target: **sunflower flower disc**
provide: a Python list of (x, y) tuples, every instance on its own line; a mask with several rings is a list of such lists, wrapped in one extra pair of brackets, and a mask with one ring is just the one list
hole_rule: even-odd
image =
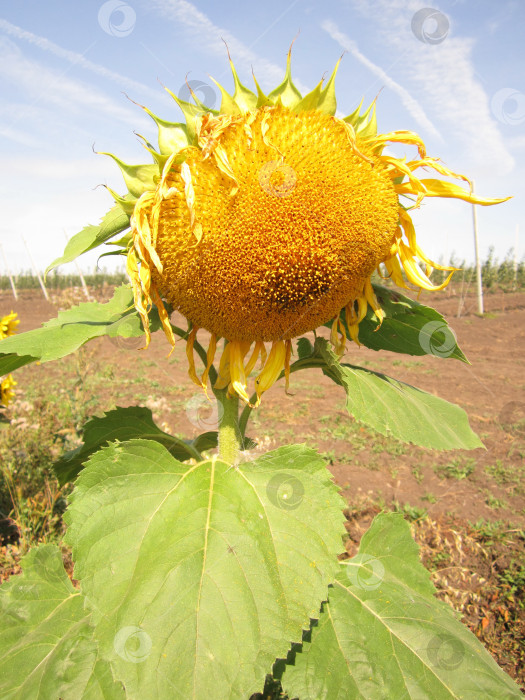
[[(260, 111), (249, 125), (250, 116), (238, 120), (224, 131), (220, 143), (231, 167), (232, 178), (221, 171), (213, 158), (206, 158), (198, 148), (190, 151), (186, 160), (194, 190), (195, 224), (201, 227), (201, 242), (188, 235), (189, 217), (181, 172), (171, 172), (166, 184), (177, 191), (161, 204), (156, 248), (164, 271), (154, 279), (167, 300), (195, 325), (233, 341), (274, 341), (292, 338), (320, 326), (339, 313), (340, 309), (359, 295), (365, 281), (390, 250), (398, 219), (398, 200), (388, 173), (377, 158), (369, 158), (376, 167), (353, 152), (344, 127), (331, 117), (314, 111), (297, 114), (281, 106)], [(268, 128), (263, 138), (262, 124), (265, 118)]]
[[(470, 182), (427, 155), (421, 138), (409, 131), (377, 134), (375, 104), (362, 114), (359, 109), (344, 119), (336, 117), (335, 80), (337, 65), (325, 88), (322, 83), (303, 98), (291, 80), (291, 52), (282, 84), (266, 96), (257, 84), (257, 95), (242, 85), (232, 63), (235, 91), (231, 96), (220, 86), (222, 101), (220, 111), (212, 111), (195, 98), (195, 106), (172, 95), (186, 117), (186, 124), (166, 122), (145, 109), (159, 127), (159, 153), (145, 142), (155, 161), (154, 165), (129, 166), (114, 157), (128, 185), (129, 195), (114, 198), (130, 217), (131, 234), (127, 252), (127, 268), (149, 344), (149, 309), (156, 304), (166, 334), (172, 345), (175, 341), (165, 305), (166, 301), (190, 321), (187, 352), (191, 379), (205, 388), (219, 338), (228, 340), (221, 358), (216, 389), (227, 388), (248, 403), (247, 379), (260, 358), (261, 370), (255, 381), (256, 402), (284, 371), (288, 383), (292, 339), (333, 320), (331, 340), (338, 354), (344, 353), (347, 335), (358, 344), (359, 324), (371, 306), (380, 326), (383, 314), (372, 289), (371, 274), (377, 269), (400, 286), (436, 291), (445, 287), (455, 269), (435, 264), (419, 247), (409, 212), (426, 197), (450, 197), (485, 205), (504, 201), (479, 198), (463, 187), (437, 179), (418, 179), (415, 170), (429, 168), (442, 175)], [(192, 348), (199, 328), (211, 333), (205, 371), (197, 377)], [(388, 142), (417, 146), (418, 157), (411, 161), (383, 154)], [(435, 286), (429, 276), (434, 268), (450, 272), (443, 284)]]

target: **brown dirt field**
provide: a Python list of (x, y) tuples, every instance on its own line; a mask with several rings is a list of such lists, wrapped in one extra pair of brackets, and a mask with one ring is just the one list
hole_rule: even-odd
[[(485, 294), (485, 318), (474, 315), (475, 298), (467, 297), (460, 318), (455, 317), (458, 307), (458, 297), (434, 295), (420, 301), (433, 305), (444, 314), (471, 364), (431, 356), (413, 357), (384, 351), (380, 353), (351, 344), (343, 361), (379, 371), (460, 405), (468, 414), (472, 427), (482, 437), (486, 450), (439, 452), (368, 439), (368, 431), (354, 424), (351, 431), (342, 390), (315, 369), (291, 377), (291, 396), (285, 394), (282, 382), (266, 393), (248, 433), (267, 449), (292, 442), (313, 444), (329, 458), (334, 476), (350, 502), (358, 502), (369, 497), (424, 507), (430, 515), (451, 514), (473, 521), (480, 519), (508, 519), (521, 526), (525, 526), (525, 493), (522, 482), (525, 452), (525, 293)], [(179, 342), (170, 358), (166, 358), (169, 348), (162, 334), (157, 332), (148, 351), (136, 352), (142, 345), (140, 338), (112, 342), (108, 339), (93, 341), (86, 346), (87, 352), (95, 354), (98, 363), (113, 366), (115, 383), (127, 378), (144, 362), (151, 388), (144, 382), (139, 395), (149, 397), (152, 409), (171, 431), (188, 437), (213, 428), (212, 417), (198, 415), (187, 404), (200, 398), (199, 390), (188, 380), (184, 343)], [(0, 298), (2, 312), (17, 311), (21, 320), (19, 332), (38, 327), (42, 322), (55, 316), (60, 305), (47, 303), (39, 292), (29, 292), (16, 303), (5, 291)], [(43, 368), (27, 367), (17, 373), (35, 371), (61, 374), (59, 361)], [(141, 403), (139, 396), (122, 396), (122, 405)], [(169, 408), (166, 395), (160, 387), (170, 387), (170, 395), (176, 398)], [(73, 302), (84, 300), (78, 289)], [(185, 327), (183, 319), (177, 319), (178, 325)]]
[[(402, 510), (413, 522), (414, 536), (422, 548), (422, 559), (430, 570), (440, 595), (463, 613), (465, 621), (490, 650), (503, 668), (525, 686), (525, 645), (525, 612), (520, 594), (500, 582), (511, 557), (520, 558), (525, 572), (523, 538), (519, 547), (511, 534), (494, 542), (473, 525), (480, 520), (503, 524), (503, 532), (519, 533), (525, 526), (525, 293), (486, 293), (484, 317), (477, 317), (475, 296), (469, 294), (463, 302), (450, 290), (438, 295), (422, 295), (421, 301), (437, 308), (447, 319), (471, 365), (431, 356), (415, 357), (386, 352), (378, 353), (363, 347), (349, 346), (343, 361), (376, 370), (460, 405), (468, 413), (472, 427), (482, 438), (486, 450), (440, 452), (404, 445), (372, 435), (347, 417), (343, 391), (317, 370), (292, 375), (290, 388), (295, 397), (286, 395), (281, 382), (266, 393), (248, 431), (263, 451), (289, 443), (307, 443), (323, 452), (349, 506), (347, 553), (352, 554), (369, 522), (382, 505)], [(186, 438), (214, 428), (213, 417), (199, 409), (201, 394), (188, 378), (184, 342), (179, 342), (169, 360), (166, 339), (157, 332), (148, 351), (138, 352), (141, 342), (136, 339), (118, 341), (96, 340), (86, 346), (83, 363), (94, 372), (104, 371), (105, 381), (98, 384), (99, 400), (109, 408), (115, 405), (148, 404), (161, 427)], [(48, 304), (37, 291), (23, 294), (17, 303), (7, 292), (0, 292), (0, 313), (17, 312), (21, 320), (19, 331), (31, 330), (56, 315), (58, 308), (83, 301), (80, 291), (63, 294)], [(61, 361), (44, 366), (29, 366), (18, 371), (16, 378), (23, 395), (24, 376), (35, 378), (45, 374), (51, 382), (64, 382)]]

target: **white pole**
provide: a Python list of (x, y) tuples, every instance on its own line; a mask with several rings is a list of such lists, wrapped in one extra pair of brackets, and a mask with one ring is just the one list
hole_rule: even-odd
[(517, 288), (518, 278), (518, 250), (519, 228), (519, 224), (517, 224), (515, 234), (514, 257), (514, 273), (515, 285)]
[[(77, 271), (78, 274), (80, 278), (85, 297), (89, 301), (90, 297), (88, 288), (85, 281), (84, 277), (78, 264), (78, 262), (76, 258), (74, 261)], [(66, 232), (64, 230), (64, 235), (65, 237), (67, 242), (69, 242), (69, 237), (68, 237)]]
[(13, 277), (12, 277), (2, 245), (0, 243), (0, 251), (1, 251), (5, 266), (7, 274), (9, 278), (11, 286), (15, 300), (18, 300), (18, 297)]
[[(482, 315), (484, 312), (483, 297), (481, 264), (479, 252), (478, 230), (477, 225), (477, 218), (476, 205), (472, 204), (473, 218), (473, 227), (474, 233), (475, 255), (476, 273), (477, 287), (477, 291), (478, 313)], [(472, 193), (474, 193), (474, 181), (472, 181)]]
[(26, 241), (22, 235), (22, 238), (31, 262), (33, 271), (37, 277), (44, 295), (47, 301), (50, 301), (49, 296), (43, 281), (40, 274), (36, 268), (35, 263), (32, 256)]

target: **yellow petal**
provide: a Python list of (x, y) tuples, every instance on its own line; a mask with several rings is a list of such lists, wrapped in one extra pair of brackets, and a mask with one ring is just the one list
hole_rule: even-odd
[(391, 167), (393, 171), (393, 175), (396, 177), (400, 175), (404, 175), (408, 177), (413, 186), (414, 191), (418, 193), (425, 193), (425, 188), (421, 184), (420, 180), (415, 176), (414, 176), (412, 171), (405, 162), (397, 158), (386, 156), (381, 156), (381, 161), (385, 163)]
[(372, 165), (374, 164), (373, 159), (361, 152), (358, 148), (356, 144), (356, 136), (355, 131), (351, 124), (334, 116), (334, 120), (338, 123), (342, 124), (344, 128), (349, 142), (352, 149), (354, 153)]
[[(512, 197), (497, 199), (490, 199), (478, 197), (459, 186), (445, 181), (434, 179), (421, 179), (420, 182), (425, 186), (426, 190), (425, 196), (435, 197), (452, 198), (460, 199), (471, 203), (486, 206), (497, 204), (507, 201)], [(398, 194), (416, 194), (411, 183), (401, 183), (403, 184), (393, 186)]]
[(400, 131), (390, 132), (386, 134), (380, 134), (365, 141), (370, 144), (373, 149), (385, 146), (387, 142), (398, 142), (408, 144), (417, 145), (419, 154), (421, 158), (425, 158), (426, 153), (425, 149), (425, 145), (422, 139), (418, 135), (411, 131), (399, 130)]
[(403, 277), (402, 268), (397, 257), (393, 257), (384, 261), (384, 264), (390, 276), (396, 285), (402, 288), (408, 289), (408, 288)]
[[(345, 306), (345, 316), (351, 339), (358, 345), (361, 345), (358, 339), (359, 323), (365, 318), (367, 310), (367, 301), (363, 292), (358, 298)], [(355, 306), (357, 302), (357, 311), (356, 313)]]
[(207, 395), (207, 382), (209, 371), (212, 365), (215, 356), (216, 348), (216, 336), (213, 332), (211, 335), (209, 344), (207, 352), (207, 360), (206, 367), (202, 375), (201, 379), (201, 383)]
[(245, 370), (243, 361), (246, 353), (245, 344), (238, 341), (230, 341), (230, 369), (232, 390), (247, 403), (249, 403), (249, 396), (246, 391), (247, 387)]
[(141, 318), (146, 337), (146, 349), (150, 342), (151, 336), (149, 328), (149, 321), (148, 310), (144, 305), (144, 299), (147, 305), (151, 302), (149, 295), (149, 290), (143, 290), (141, 286), (137, 257), (134, 249), (132, 247), (128, 252), (126, 260), (126, 270), (131, 282), (134, 299), (134, 304)]
[(175, 339), (167, 311), (154, 284), (151, 288), (151, 294), (153, 302), (155, 303), (164, 332), (168, 340), (172, 346), (172, 351), (175, 344)]
[(218, 377), (214, 386), (215, 389), (220, 390), (225, 389), (230, 382), (230, 347), (231, 343), (228, 342), (225, 347), (222, 353), (219, 366)]
[(189, 365), (188, 373), (193, 382), (199, 386), (203, 386), (201, 382), (196, 374), (193, 347), (197, 332), (198, 329), (195, 326), (191, 331), (188, 337), (186, 347), (186, 353)]
[(417, 265), (409, 248), (403, 243), (400, 244), (399, 254), (404, 271), (409, 281), (422, 289), (429, 291), (438, 291), (446, 287), (453, 273), (452, 271), (445, 281), (440, 285), (434, 285)]
[(274, 341), (271, 348), (267, 361), (262, 371), (255, 380), (255, 385), (257, 396), (257, 401), (256, 405), (260, 404), (261, 395), (272, 386), (279, 376), (284, 367), (286, 354), (286, 347), (284, 341)]
[(408, 166), (412, 171), (420, 167), (429, 167), (443, 175), (449, 177), (462, 180), (468, 183), (471, 188), (471, 182), (468, 177), (452, 171), (439, 162), (438, 159), (428, 157), (417, 161), (411, 161), (407, 163)]
[(334, 320), (332, 324), (331, 335), (330, 339), (335, 351), (338, 356), (342, 356), (344, 354), (346, 347), (346, 333), (343, 325), (338, 314)]
[(364, 291), (365, 297), (367, 302), (371, 307), (374, 311), (375, 315), (379, 322), (375, 330), (377, 331), (380, 327), (385, 316), (383, 309), (380, 306), (375, 295), (370, 279), (368, 279), (365, 284)]
[(264, 343), (261, 341), (257, 341), (251, 356), (246, 365), (245, 370), (246, 377), (249, 377), (254, 368), (258, 358), (264, 348)]

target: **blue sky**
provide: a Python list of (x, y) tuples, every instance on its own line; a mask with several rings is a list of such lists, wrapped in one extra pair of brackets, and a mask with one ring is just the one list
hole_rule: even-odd
[[(491, 208), (477, 208), (482, 256), (493, 245), (501, 258), (514, 246), (519, 226), (518, 253), (521, 260), (525, 252), (524, 184), (525, 120), (525, 80), (523, 40), (525, 4), (519, 0), (490, 1), (441, 0), (430, 5), (414, 0), (268, 0), (261, 2), (195, 0), (116, 0), (73, 3), (62, 0), (21, 0), (0, 10), (0, 113), (2, 210), (0, 240), (12, 271), (30, 268), (24, 237), (41, 269), (62, 252), (66, 239), (88, 223), (97, 223), (113, 202), (102, 184), (124, 193), (120, 172), (110, 159), (93, 151), (110, 151), (129, 162), (147, 162), (135, 131), (155, 142), (156, 126), (134, 102), (147, 105), (158, 115), (174, 122), (183, 119), (176, 105), (163, 89), (164, 84), (177, 94), (185, 90), (185, 78), (202, 83), (200, 96), (219, 103), (209, 74), (229, 88), (232, 83), (223, 38), (227, 43), (242, 80), (250, 87), (252, 66), (263, 89), (271, 89), (281, 80), (288, 46), (299, 31), (293, 50), (293, 74), (300, 89), (311, 89), (323, 75), (328, 75), (342, 52), (346, 51), (337, 78), (338, 110), (348, 115), (363, 98), (367, 104), (378, 95), (378, 119), (381, 132), (410, 128), (424, 137), (429, 155), (440, 157), (446, 165), (475, 179), (476, 192), (484, 196), (514, 196), (510, 202)], [(473, 258), (472, 207), (463, 202), (428, 199), (414, 217), (422, 246), (433, 258)], [(85, 270), (93, 268), (97, 256), (89, 253), (80, 263)]]

